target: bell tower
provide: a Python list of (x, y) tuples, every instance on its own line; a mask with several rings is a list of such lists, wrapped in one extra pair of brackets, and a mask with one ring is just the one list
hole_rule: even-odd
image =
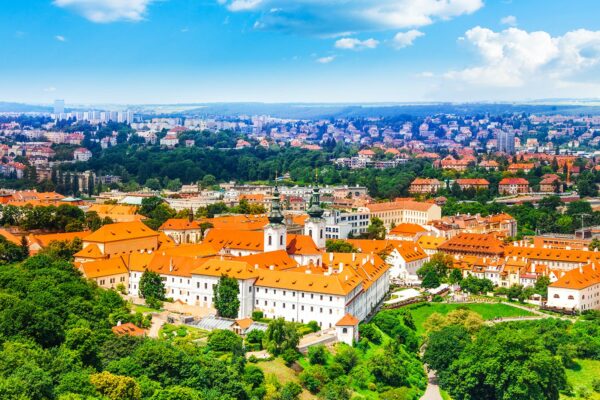
[(268, 252), (280, 250), (286, 250), (287, 244), (287, 229), (284, 223), (283, 225), (284, 217), (281, 211), (280, 193), (276, 184), (273, 194), (273, 197), (271, 201), (271, 209), (268, 216), (269, 224), (264, 227), (264, 252)]
[(325, 248), (326, 241), (325, 236), (325, 221), (322, 217), (324, 211), (320, 206), (320, 193), (318, 183), (315, 183), (307, 212), (310, 218), (305, 222), (304, 229), (304, 234), (311, 237), (319, 249)]

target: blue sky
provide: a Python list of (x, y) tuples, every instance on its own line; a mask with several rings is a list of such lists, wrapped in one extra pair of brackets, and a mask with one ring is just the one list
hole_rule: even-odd
[(565, 97), (600, 98), (600, 1), (590, 0), (336, 0), (10, 0), (0, 10), (0, 34), (3, 56), (0, 60), (0, 100), (45, 103), (61, 97), (69, 103), (165, 103), (243, 101), (286, 102), (376, 102), (522, 100)]

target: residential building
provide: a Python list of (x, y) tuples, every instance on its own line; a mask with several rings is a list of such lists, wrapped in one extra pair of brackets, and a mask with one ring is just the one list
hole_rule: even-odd
[(435, 179), (416, 178), (411, 184), (409, 189), (409, 193), (414, 194), (433, 194), (437, 192), (441, 188), (441, 184), (439, 180)]
[(558, 309), (579, 311), (596, 310), (600, 310), (600, 264), (594, 262), (589, 264), (575, 268), (562, 274), (557, 281), (550, 284), (548, 288), (548, 297), (547, 306)]
[(437, 205), (433, 203), (410, 201), (396, 201), (392, 202), (367, 204), (366, 208), (370, 211), (371, 218), (378, 218), (382, 220), (387, 229), (391, 229), (392, 225), (397, 225), (403, 223), (412, 223), (424, 225), (431, 221), (436, 220), (441, 218), (441, 208)]
[(530, 190), (529, 183), (526, 179), (522, 178), (503, 178), (499, 183), (499, 193), (505, 195), (514, 195), (528, 193)]
[(498, 151), (503, 152), (509, 154), (515, 154), (515, 136), (514, 132), (504, 131), (499, 131), (497, 137), (497, 145)]

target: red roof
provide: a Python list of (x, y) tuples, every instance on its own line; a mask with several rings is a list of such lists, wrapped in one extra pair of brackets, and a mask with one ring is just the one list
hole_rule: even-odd
[(499, 183), (499, 185), (528, 185), (529, 183), (526, 179), (522, 178), (503, 178)]
[(360, 321), (355, 317), (348, 313), (345, 316), (336, 323), (336, 326), (354, 326), (358, 325)]

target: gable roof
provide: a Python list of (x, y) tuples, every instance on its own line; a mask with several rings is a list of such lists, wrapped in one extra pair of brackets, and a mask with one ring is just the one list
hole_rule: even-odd
[(117, 335), (142, 336), (144, 336), (146, 331), (136, 326), (132, 323), (130, 322), (119, 325), (115, 326), (111, 328), (112, 332)]
[(189, 219), (182, 218), (180, 219), (169, 219), (162, 224), (159, 228), (159, 230), (199, 230), (201, 225), (196, 221), (189, 221)]
[(456, 252), (481, 253), (489, 255), (496, 255), (500, 256), (504, 254), (504, 243), (493, 234), (462, 233), (448, 240), (439, 246), (438, 245), (438, 250), (451, 253)]
[(357, 326), (360, 322), (357, 318), (352, 315), (348, 313), (347, 312), (336, 324), (336, 326)]
[(80, 263), (78, 268), (80, 269), (86, 278), (91, 279), (123, 274), (127, 274), (129, 272), (124, 260), (120, 257), (115, 257), (113, 258), (90, 262)]
[(600, 268), (595, 262), (581, 267), (572, 269), (564, 273), (565, 274), (555, 282), (548, 285), (553, 288), (560, 288), (580, 290), (591, 286), (600, 284)]
[(158, 237), (159, 233), (151, 229), (143, 223), (138, 221), (134, 221), (132, 222), (124, 222), (104, 225), (93, 233), (85, 237), (83, 241), (90, 242), (97, 242), (102, 243), (141, 238)]

